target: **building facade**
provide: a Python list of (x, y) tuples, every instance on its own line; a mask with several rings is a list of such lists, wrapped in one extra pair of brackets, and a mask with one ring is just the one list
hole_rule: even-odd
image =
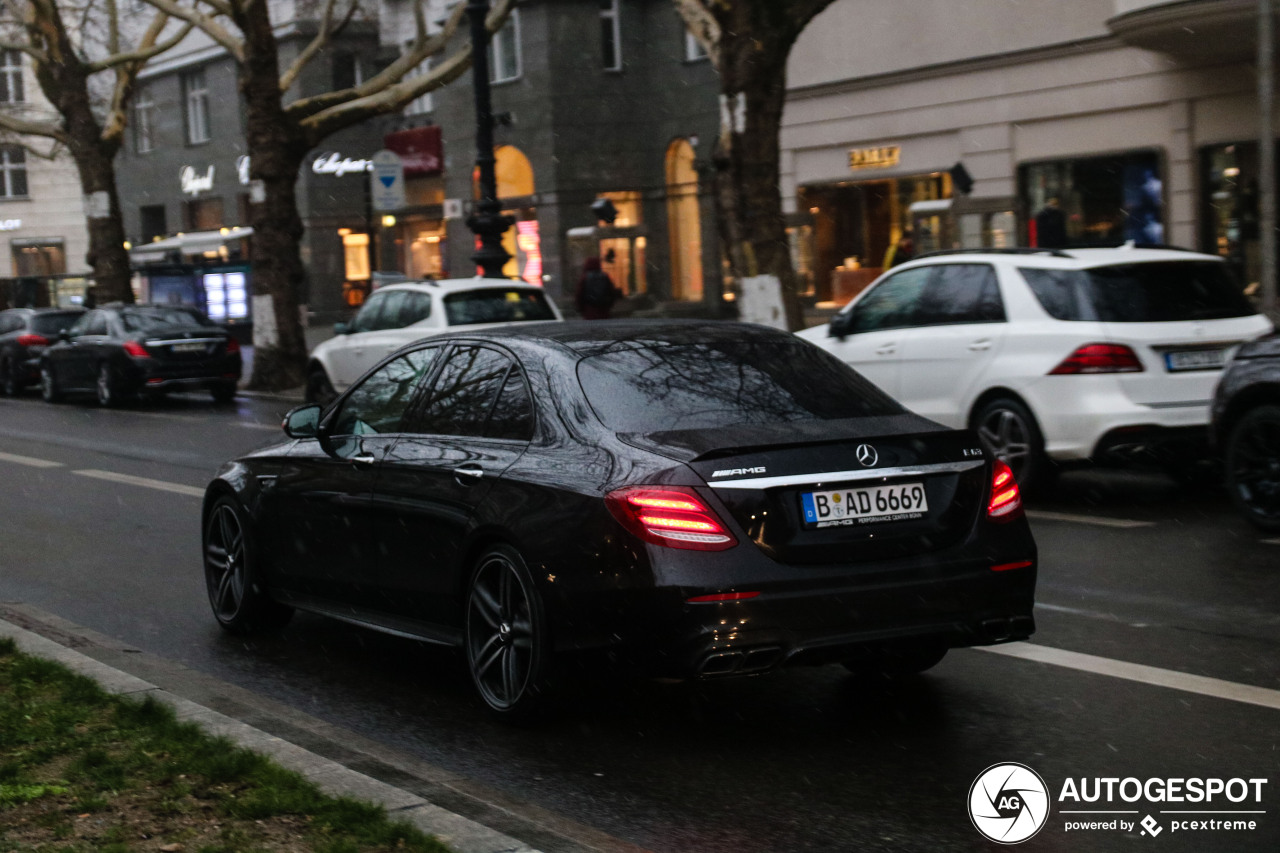
[[(838, 0), (810, 24), (793, 51), (789, 71), (789, 100), (782, 133), (784, 199), (791, 207), (799, 263), (818, 299), (845, 299), (882, 267), (886, 250), (909, 232), (916, 252), (956, 246), (1116, 245), (1127, 240), (1185, 246), (1226, 256), (1246, 283), (1258, 281), (1257, 178), (1256, 4), (1245, 0), (1079, 0), (1075, 3), (919, 0), (912, 17), (929, 25), (904, 27), (872, 0)], [(1049, 226), (1058, 207), (1065, 236)]]

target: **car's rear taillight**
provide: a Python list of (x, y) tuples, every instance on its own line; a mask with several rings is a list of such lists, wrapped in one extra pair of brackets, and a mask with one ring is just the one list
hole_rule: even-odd
[(617, 520), (629, 531), (647, 542), (672, 548), (718, 551), (734, 547), (738, 541), (716, 514), (692, 489), (672, 486), (633, 486), (613, 491), (606, 496), (606, 505)]
[(37, 346), (46, 346), (50, 344), (49, 339), (39, 334), (27, 333), (17, 336), (16, 343), (20, 346), (26, 347)]
[(1136, 353), (1126, 345), (1103, 343), (1093, 343), (1079, 347), (1056, 367), (1050, 371), (1050, 375), (1067, 375), (1134, 372), (1142, 372), (1144, 369)]
[(140, 342), (132, 340), (128, 340), (123, 343), (123, 351), (130, 356), (137, 358), (149, 358), (150, 354)]
[(991, 489), (987, 513), (989, 518), (996, 521), (1008, 521), (1022, 515), (1022, 502), (1018, 485), (1011, 469), (1003, 460), (997, 459), (993, 466)]
[(238, 341), (233, 338), (227, 338), (225, 350), (226, 354), (236, 354), (241, 352), (241, 347)]

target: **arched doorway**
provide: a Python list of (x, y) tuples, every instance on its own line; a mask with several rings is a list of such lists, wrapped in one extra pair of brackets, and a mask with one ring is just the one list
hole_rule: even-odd
[(694, 163), (695, 155), (692, 144), (687, 139), (681, 138), (672, 142), (668, 148), (666, 158), (666, 178), (672, 297), (679, 300), (701, 301), (703, 294), (702, 246), (697, 174)]
[[(516, 226), (503, 233), (503, 245), (512, 258), (503, 268), (503, 275), (512, 278), (520, 278), (532, 284), (542, 284), (542, 270), (539, 229), (535, 210), (531, 207), (505, 209), (503, 211), (516, 217)], [(497, 199), (502, 202), (513, 199), (523, 199), (533, 196), (535, 192), (534, 170), (527, 156), (513, 145), (503, 145), (494, 149)], [(475, 198), (479, 198), (478, 168), (473, 179)]]

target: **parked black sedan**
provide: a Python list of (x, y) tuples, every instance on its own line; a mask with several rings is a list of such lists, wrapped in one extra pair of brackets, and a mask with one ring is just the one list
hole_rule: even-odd
[(858, 671), (917, 672), (938, 663), (948, 648), (1026, 638), (1031, 632), (1037, 554), (1013, 475), (969, 430), (952, 430), (911, 414), (830, 354), (789, 335), (754, 325), (690, 322), (540, 324), (432, 337), (387, 358), (324, 410), (313, 404), (293, 410), (283, 424), (291, 440), (227, 464), (208, 488), (203, 508), (204, 562), (209, 599), (218, 622), (235, 633), (281, 626), (297, 607), (386, 632), (463, 648), (476, 689), (490, 710), (512, 718), (531, 713), (546, 701), (557, 659), (618, 660), (652, 674), (698, 678), (758, 673), (784, 665), (838, 662)]
[(39, 381), (39, 362), (45, 350), (57, 337), (59, 331), (72, 325), (83, 313), (82, 309), (34, 308), (14, 308), (0, 312), (0, 392), (7, 396), (13, 396)]
[(1248, 520), (1261, 530), (1273, 533), (1280, 532), (1280, 333), (1271, 335), (1242, 345), (1224, 372), (1216, 389), (1212, 410), (1212, 434), (1223, 456), (1224, 478), (1232, 501)]
[(242, 368), (239, 343), (222, 327), (215, 324), (193, 307), (163, 305), (110, 305), (87, 312), (58, 337), (60, 341), (45, 351), (40, 364), (42, 390), (45, 401), (56, 402), (69, 392), (93, 392), (102, 406), (111, 406), (140, 393), (156, 395), (179, 389), (203, 388), (209, 390), (215, 400), (223, 403), (233, 399)]

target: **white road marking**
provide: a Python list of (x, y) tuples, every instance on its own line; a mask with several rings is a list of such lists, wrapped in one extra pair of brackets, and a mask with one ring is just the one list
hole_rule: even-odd
[(6, 462), (38, 468), (45, 468), (62, 467), (63, 463), (31, 457), (0, 452), (0, 461)]
[(1163, 687), (1218, 698), (1280, 710), (1280, 690), (1265, 688), (1096, 656), (1023, 642), (1017, 642), (995, 646), (974, 647), (981, 651)]
[(1027, 510), (1026, 514), (1028, 518), (1039, 520), (1058, 521), (1124, 529), (1137, 528), (1155, 526), (1157, 522), (1126, 519), (1108, 518), (1087, 515), (1035, 510)]
[(73, 470), (74, 474), (102, 480), (143, 487), (195, 497), (202, 497), (206, 491), (202, 488), (113, 472), (94, 469)]
[(1260, 540), (1261, 544), (1280, 545), (1280, 538), (1273, 539), (1268, 539)]

